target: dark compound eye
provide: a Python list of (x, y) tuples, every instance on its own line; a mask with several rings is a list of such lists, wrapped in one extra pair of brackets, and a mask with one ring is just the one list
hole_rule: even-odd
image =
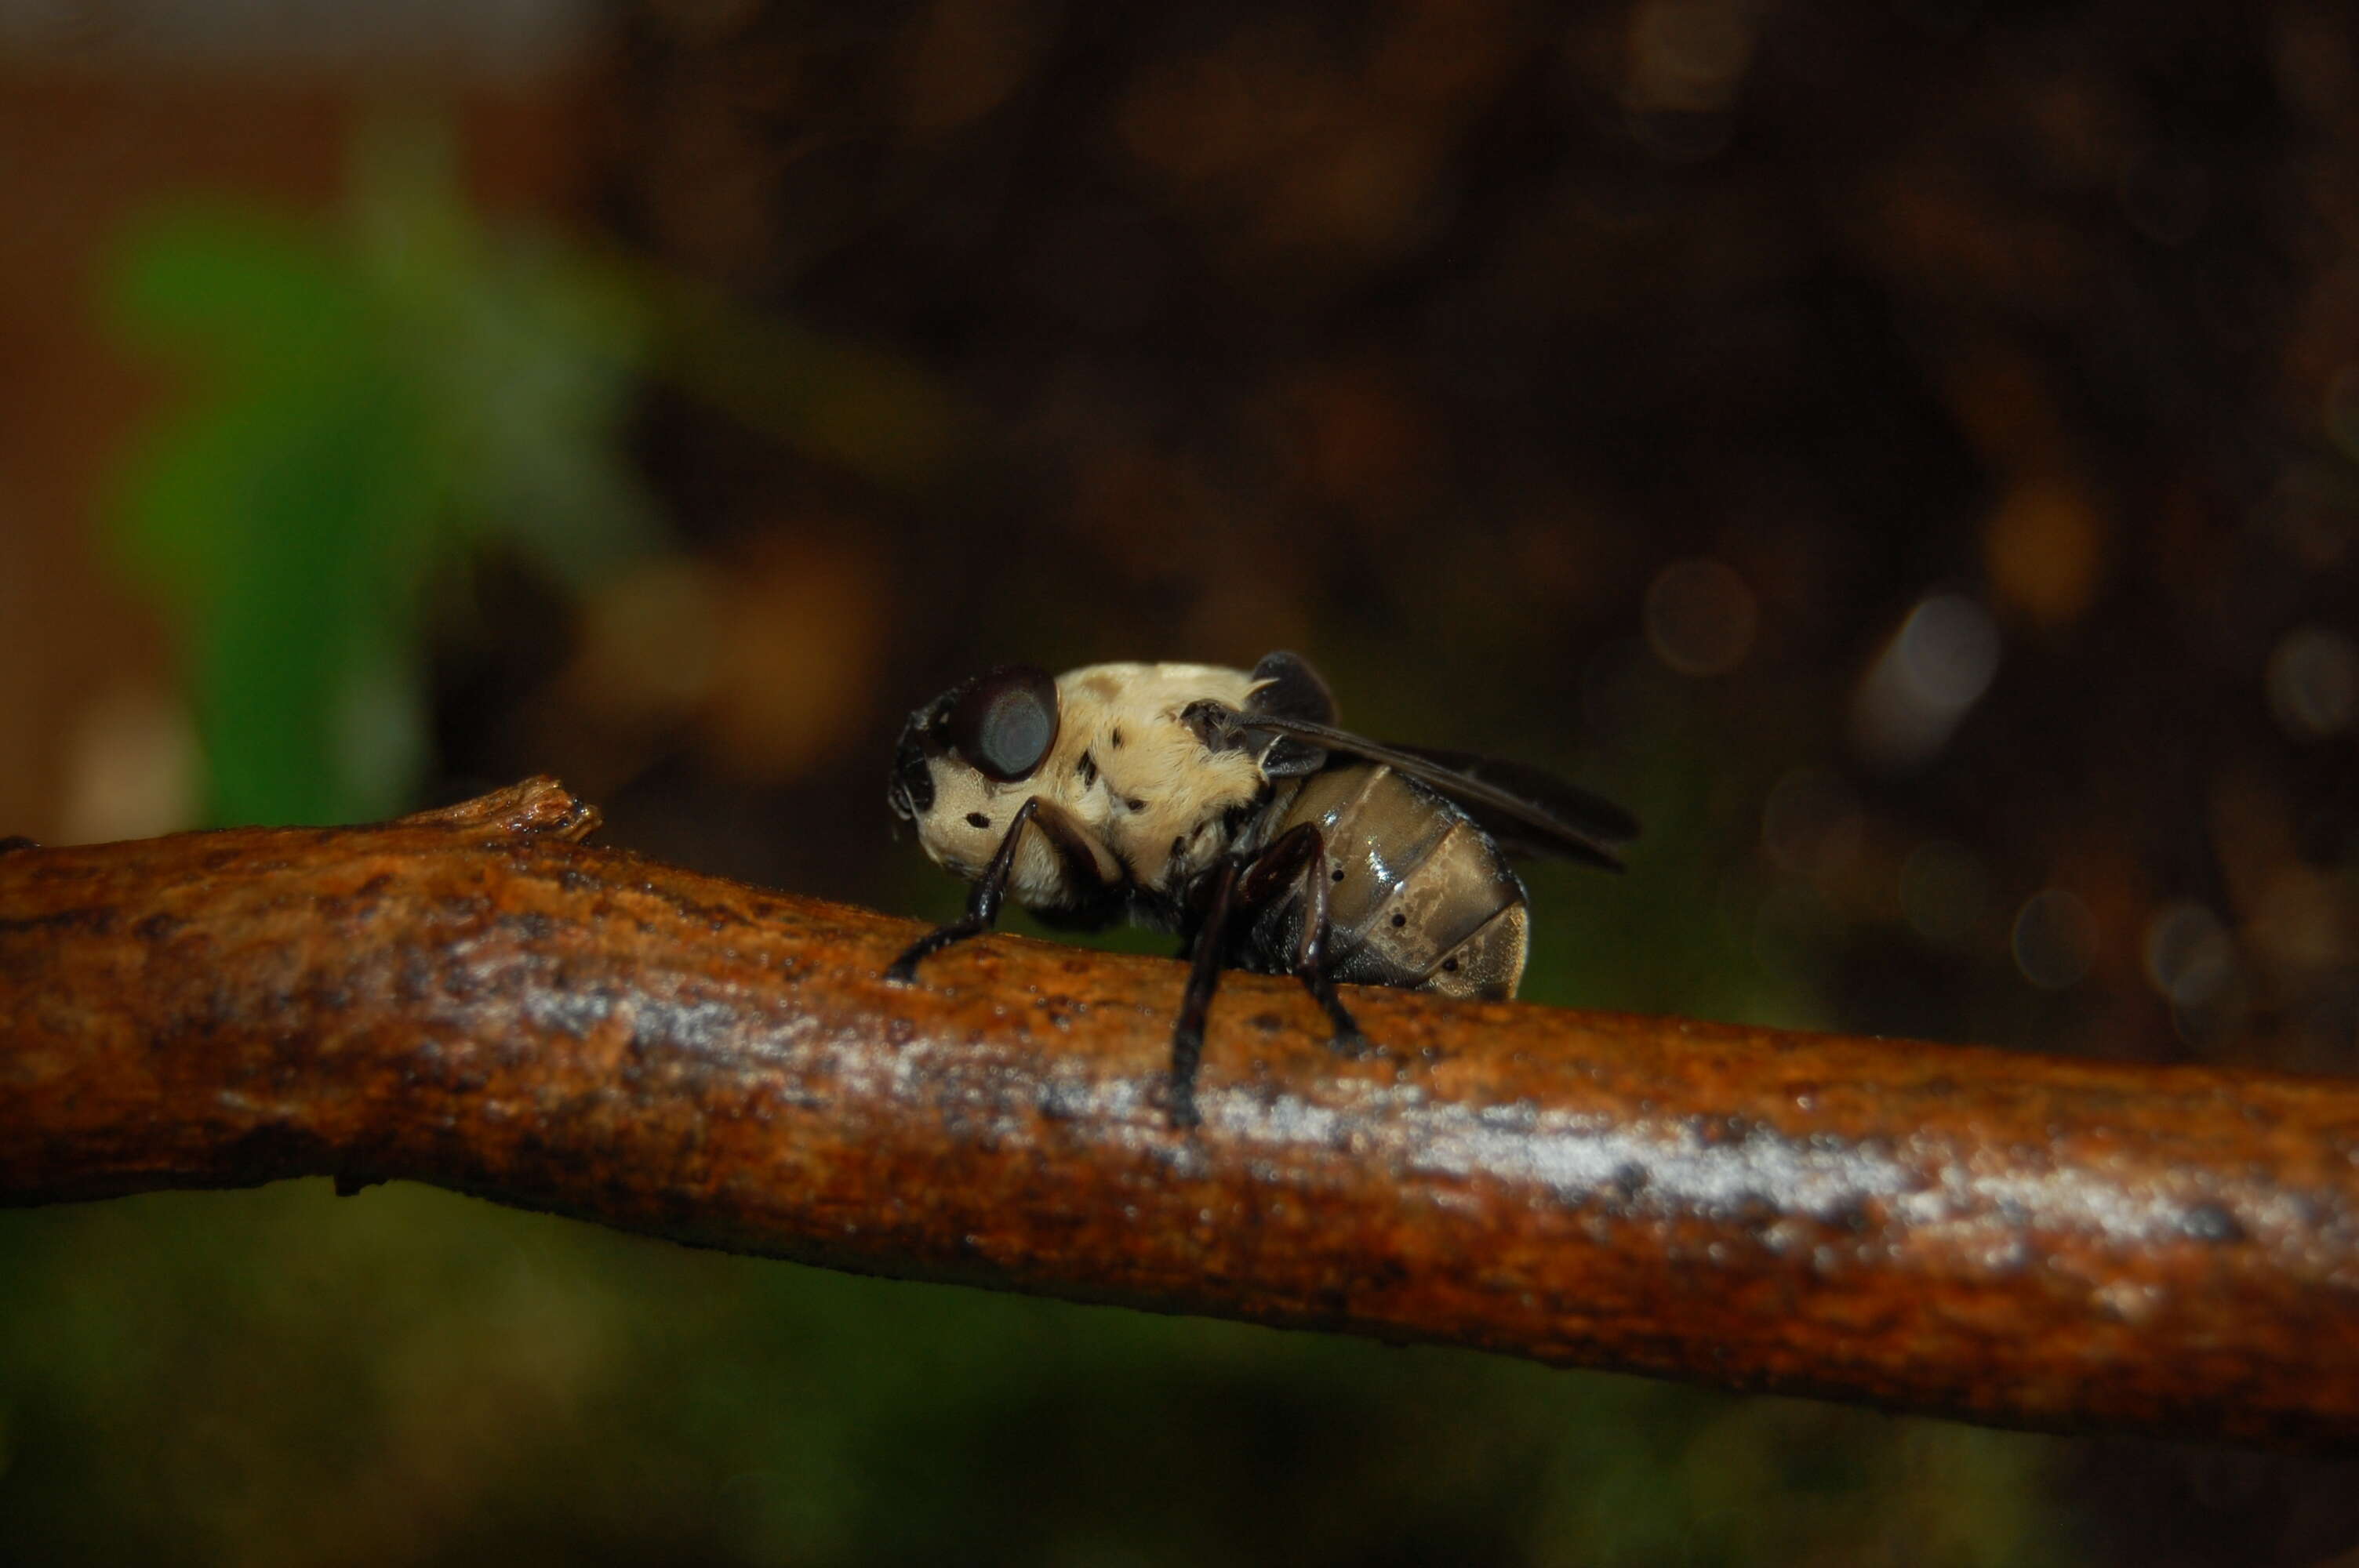
[(973, 681), (942, 717), (942, 736), (968, 762), (995, 782), (1010, 783), (1030, 777), (1045, 760), (1059, 732), (1059, 708), (1054, 677), (1035, 666), (1011, 665), (996, 668)]

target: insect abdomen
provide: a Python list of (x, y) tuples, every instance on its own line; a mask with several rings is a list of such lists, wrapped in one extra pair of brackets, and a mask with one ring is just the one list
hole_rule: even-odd
[[(1423, 989), (1449, 995), (1502, 1000), (1514, 996), (1528, 946), (1524, 889), (1490, 839), (1460, 811), (1430, 790), (1377, 763), (1330, 769), (1308, 778), (1287, 810), (1282, 827), (1307, 821), (1319, 825), (1328, 850), (1329, 951), (1337, 980)], [(1299, 909), (1288, 921), (1299, 930)]]

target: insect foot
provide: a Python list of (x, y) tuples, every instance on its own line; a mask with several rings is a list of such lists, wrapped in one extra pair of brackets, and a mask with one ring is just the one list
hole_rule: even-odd
[(1169, 1126), (1174, 1131), (1188, 1132), (1201, 1125), (1201, 1117), (1197, 1106), (1192, 1085), (1174, 1071), (1165, 1081), (1159, 1093), (1154, 1097), (1165, 1110)]

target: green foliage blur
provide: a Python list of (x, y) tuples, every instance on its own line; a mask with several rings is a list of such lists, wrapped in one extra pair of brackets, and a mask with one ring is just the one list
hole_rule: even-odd
[(126, 236), (106, 287), (108, 308), (127, 342), (190, 362), (200, 387), (131, 460), (113, 527), (126, 561), (172, 606), (184, 643), (207, 770), (207, 819), (217, 824), (347, 822), (391, 814), (414, 799), (428, 763), (421, 678), (430, 590), (452, 584), (479, 553), (498, 546), (563, 585), (586, 584), (651, 546), (651, 509), (618, 450), (614, 430), (645, 353), (644, 313), (610, 271), (553, 239), (491, 231), (459, 193), (448, 129), (429, 118), (398, 117), (357, 140), (345, 223), (331, 232), (223, 202), (158, 214)]
[(2036, 1568), (2070, 1562), (2034, 1489), (2051, 1442), (1786, 1400), (1742, 1400), (1637, 1379), (1552, 1371), (1507, 1360), (873, 1280), (676, 1248), (397, 1184), (343, 1200), (313, 1181), (248, 1195), (167, 1195), (13, 1216), (0, 1230), (0, 1500), (12, 1563), (927, 1563), (1777, 1564), (1809, 1562)]

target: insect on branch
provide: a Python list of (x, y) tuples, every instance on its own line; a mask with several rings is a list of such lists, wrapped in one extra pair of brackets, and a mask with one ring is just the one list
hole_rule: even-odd
[[(1334, 698), (1323, 678), (1299, 655), (1279, 650), (1247, 670), (1186, 663), (1106, 662), (1052, 676), (1037, 666), (1006, 664), (966, 680), (910, 714), (897, 747), (886, 800), (938, 864), (973, 883), (966, 914), (920, 937), (889, 967), (892, 978), (911, 982), (925, 957), (988, 930), (1007, 896), (1052, 924), (1086, 930), (1125, 919), (1181, 935), (1193, 963), (1174, 1024), (1167, 1106), (1175, 1129), (1195, 1126), (1194, 1077), (1212, 996), (1225, 968), (1296, 976), (1328, 1016), (1337, 1054), (1360, 1054), (1365, 1040), (1337, 987), (1352, 981), (1491, 1001), (1514, 998), (1525, 966), (1529, 926), (1526, 891), (1505, 853), (1548, 853), (1613, 870), (1638, 825), (1623, 808), (1529, 765), (1371, 741), (1337, 727)], [(1126, 732), (1139, 742), (1118, 786), (1111, 771)]]
[(1176, 1130), (1158, 1104), (1183, 967), (1002, 937), (964, 943), (930, 959), (921, 987), (884, 979), (917, 925), (716, 880), (582, 842), (595, 813), (537, 779), (448, 810), (358, 828), (208, 832), (107, 847), (0, 849), (0, 1203), (21, 1205), (312, 1175), (411, 1179), (688, 1242), (907, 1276), (1418, 1341), (2032, 1426), (2114, 1428), (2318, 1446), (2351, 1444), (2359, 1418), (2359, 1085), (2179, 1067), (2140, 1067), (1352, 989), (1352, 1007), (1380, 1054), (1339, 1060), (1312, 1000), (1288, 980), (1235, 975), (1207, 1025), (1194, 1130)]

